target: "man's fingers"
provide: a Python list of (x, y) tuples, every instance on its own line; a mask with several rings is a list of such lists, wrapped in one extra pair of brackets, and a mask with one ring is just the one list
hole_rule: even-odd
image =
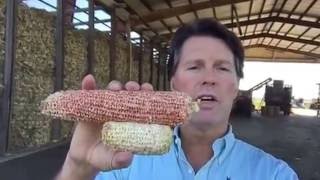
[(123, 168), (129, 166), (131, 163), (133, 158), (133, 154), (129, 152), (117, 152), (106, 146), (100, 141), (89, 153), (88, 159), (91, 164), (95, 166), (95, 167), (104, 171), (109, 171), (111, 170)]
[(149, 83), (145, 83), (140, 86), (137, 82), (133, 81), (128, 81), (124, 86), (118, 81), (114, 80), (110, 82), (107, 87), (108, 90), (114, 90), (116, 91), (124, 89), (130, 91), (136, 91), (140, 90), (153, 91), (153, 86)]
[(114, 80), (110, 82), (107, 87), (108, 90), (118, 91), (123, 89), (123, 84), (122, 86), (121, 82)]
[(131, 81), (127, 82), (125, 85), (125, 89), (131, 91), (136, 91), (140, 90), (140, 86), (137, 82)]
[(153, 91), (153, 86), (149, 83), (143, 83), (141, 86), (141, 90), (152, 91)]
[(130, 152), (116, 152), (114, 155), (112, 162), (112, 167), (116, 169), (124, 168), (129, 166), (131, 163), (133, 158), (133, 154)]
[(87, 90), (92, 90), (96, 89), (96, 83), (94, 78), (93, 75), (89, 74), (85, 76), (82, 81), (82, 89)]

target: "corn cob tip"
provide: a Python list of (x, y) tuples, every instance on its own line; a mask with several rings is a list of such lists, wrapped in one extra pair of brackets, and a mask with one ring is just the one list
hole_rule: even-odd
[(199, 103), (197, 102), (192, 102), (191, 108), (193, 112), (198, 112), (200, 110)]
[(52, 94), (51, 94), (45, 99), (40, 102), (40, 110), (42, 114), (51, 115), (51, 114), (48, 107), (50, 102), (59, 100), (59, 99), (63, 94), (63, 92), (61, 91), (57, 91), (59, 92), (56, 92)]
[(199, 106), (199, 102), (195, 101), (191, 101), (189, 104), (187, 111), (187, 113), (189, 118), (191, 114), (195, 112), (198, 112), (200, 110)]

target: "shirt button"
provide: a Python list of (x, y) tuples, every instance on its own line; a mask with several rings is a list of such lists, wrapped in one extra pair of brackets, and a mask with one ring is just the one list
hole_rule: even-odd
[(191, 174), (194, 172), (192, 171), (194, 170), (190, 169), (187, 171)]

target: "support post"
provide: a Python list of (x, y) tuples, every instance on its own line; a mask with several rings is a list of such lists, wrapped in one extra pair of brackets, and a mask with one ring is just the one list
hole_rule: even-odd
[(6, 0), (6, 13), (5, 20), (6, 18), (5, 41), (5, 51), (4, 74), (4, 87), (2, 96), (1, 101), (2, 108), (0, 110), (1, 115), (0, 122), (0, 155), (5, 154), (7, 150), (8, 146), (9, 127), (9, 123), (12, 116), (12, 101), (14, 78), (14, 66), (16, 50), (16, 32), (17, 10), (17, 0)]
[(144, 45), (143, 39), (143, 35), (144, 34), (140, 33), (140, 44), (139, 49), (138, 68), (138, 80), (139, 84), (141, 84), (143, 80), (143, 47), (144, 49), (143, 45), (144, 47), (143, 43)]
[(163, 53), (161, 47), (159, 50), (159, 53), (157, 65), (157, 82), (156, 89), (159, 90), (160, 90), (160, 79), (161, 71), (161, 67), (162, 53)]
[(110, 14), (111, 18), (111, 36), (109, 49), (110, 51), (109, 55), (110, 53), (109, 70), (110, 68), (109, 80), (115, 80), (116, 76), (115, 75), (115, 69), (116, 55), (117, 45), (116, 41), (117, 33), (117, 22), (116, 11), (116, 7), (113, 7)]
[(154, 54), (153, 47), (153, 42), (151, 39), (150, 44), (150, 56), (149, 54), (150, 62), (150, 72), (149, 83), (153, 85), (153, 81), (154, 67), (154, 57), (153, 52)]
[[(55, 54), (54, 67), (55, 65), (54, 71), (55, 77), (54, 86), (54, 90), (55, 92), (63, 89), (64, 71), (64, 12), (65, 10), (63, 0), (57, 0), (57, 17), (56, 22), (55, 43)], [(60, 139), (61, 135), (61, 120), (59, 119), (53, 119), (51, 126), (51, 140), (53, 141), (57, 141)]]
[(129, 81), (132, 80), (132, 69), (133, 63), (132, 50), (131, 35), (130, 19), (128, 17), (127, 23), (126, 21), (126, 26), (127, 40), (128, 48), (129, 46), (128, 53), (128, 57), (127, 62), (129, 67), (128, 68), (128, 79)]
[(316, 104), (317, 110), (317, 117), (320, 118), (320, 83), (316, 84), (319, 86), (318, 92), (317, 105)]
[(89, 29), (87, 32), (87, 66), (87, 70), (86, 74), (93, 74), (93, 64), (95, 61), (95, 48), (94, 44), (95, 40), (94, 31), (95, 31), (94, 26), (94, 5), (92, 0), (88, 0), (89, 12)]

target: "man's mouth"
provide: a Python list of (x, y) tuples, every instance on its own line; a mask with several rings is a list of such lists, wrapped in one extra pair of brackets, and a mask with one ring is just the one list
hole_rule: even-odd
[(217, 101), (217, 98), (215, 96), (211, 95), (202, 95), (198, 96), (196, 100), (198, 100), (196, 101), (200, 103), (203, 102), (213, 102)]

